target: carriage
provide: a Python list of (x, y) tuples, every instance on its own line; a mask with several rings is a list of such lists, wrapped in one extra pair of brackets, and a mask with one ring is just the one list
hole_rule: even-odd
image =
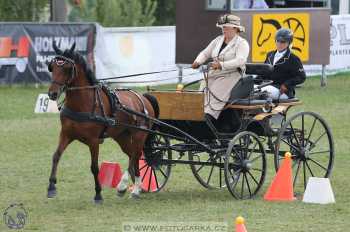
[(263, 64), (247, 64), (246, 74), (232, 90), (231, 97), (220, 116), (218, 121), (225, 122), (224, 125), (214, 124), (204, 113), (204, 92), (189, 90), (149, 90), (149, 93), (157, 99), (159, 106), (159, 119), (155, 121), (154, 131), (149, 136), (144, 147), (144, 161), (140, 168), (142, 180), (147, 180), (146, 191), (160, 191), (166, 184), (170, 176), (172, 167), (177, 164), (188, 164), (194, 176), (199, 183), (206, 188), (227, 188), (234, 198), (241, 199), (246, 199), (254, 197), (262, 186), (266, 177), (268, 162), (267, 155), (273, 155), (273, 166), (277, 171), (285, 153), (290, 151), (293, 164), (293, 184), (295, 189), (305, 189), (309, 176), (330, 177), (334, 158), (334, 147), (332, 135), (329, 127), (321, 116), (313, 112), (299, 112), (291, 116), (287, 115), (289, 108), (303, 104), (298, 98), (274, 101), (261, 91), (262, 87), (272, 83), (266, 82), (253, 85), (256, 81), (253, 76), (267, 73), (271, 71), (271, 66)]

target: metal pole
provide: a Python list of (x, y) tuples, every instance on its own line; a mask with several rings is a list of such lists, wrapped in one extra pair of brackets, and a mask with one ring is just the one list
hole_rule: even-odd
[(178, 66), (178, 83), (182, 83), (183, 79), (183, 66), (180, 64), (176, 65)]
[(50, 0), (51, 21), (56, 22), (64, 22), (66, 21), (66, 17), (67, 13), (66, 5), (65, 1), (57, 0)]
[(326, 65), (322, 64), (322, 70), (321, 83), (321, 87), (325, 87), (327, 84), (326, 68)]

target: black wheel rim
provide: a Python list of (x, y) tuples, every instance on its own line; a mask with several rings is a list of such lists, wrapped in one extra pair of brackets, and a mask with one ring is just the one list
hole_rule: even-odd
[(242, 132), (235, 136), (231, 142), (225, 157), (225, 181), (229, 191), (236, 199), (250, 199), (256, 195), (263, 184), (266, 172), (266, 156), (265, 151), (257, 135), (251, 132), (245, 131), (247, 132)]
[(275, 161), (276, 171), (284, 158), (285, 151), (291, 151), (293, 163), (292, 167), (293, 171), (293, 186), (296, 191), (301, 190), (305, 190), (309, 177), (329, 177), (333, 166), (334, 152), (333, 138), (330, 130), (324, 119), (319, 115), (312, 112), (301, 112), (288, 119), (281, 129), (276, 142)]
[(144, 156), (140, 158), (139, 166), (141, 181), (142, 179), (142, 187), (143, 191), (150, 192), (157, 192), (161, 190), (166, 184), (170, 176), (171, 170), (171, 165), (165, 163), (163, 159), (172, 160), (172, 153), (170, 149), (162, 150), (157, 149), (157, 147), (168, 147), (170, 143), (168, 139), (164, 137), (159, 135), (155, 135), (151, 145), (154, 150), (154, 154), (160, 155), (160, 159), (158, 158), (156, 162), (152, 162), (150, 166), (146, 161)]

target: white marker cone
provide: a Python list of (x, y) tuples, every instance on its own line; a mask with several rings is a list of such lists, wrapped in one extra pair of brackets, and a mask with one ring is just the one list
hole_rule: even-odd
[(303, 198), (303, 202), (310, 203), (324, 204), (335, 203), (335, 199), (331, 185), (329, 179), (327, 178), (310, 177), (308, 181), (306, 189)]

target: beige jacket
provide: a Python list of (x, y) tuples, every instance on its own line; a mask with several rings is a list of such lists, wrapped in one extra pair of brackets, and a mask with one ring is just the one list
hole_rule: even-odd
[(217, 119), (229, 98), (232, 89), (237, 82), (241, 78), (241, 74), (238, 71), (238, 67), (245, 71), (245, 66), (249, 53), (249, 45), (247, 41), (238, 35), (233, 38), (219, 54), (219, 51), (224, 41), (224, 36), (222, 35), (214, 39), (198, 56), (194, 61), (202, 64), (210, 58), (219, 60), (222, 70), (209, 70), (209, 77), (207, 81), (202, 81), (200, 90), (204, 90), (205, 96), (205, 107), (204, 105), (205, 112)]

